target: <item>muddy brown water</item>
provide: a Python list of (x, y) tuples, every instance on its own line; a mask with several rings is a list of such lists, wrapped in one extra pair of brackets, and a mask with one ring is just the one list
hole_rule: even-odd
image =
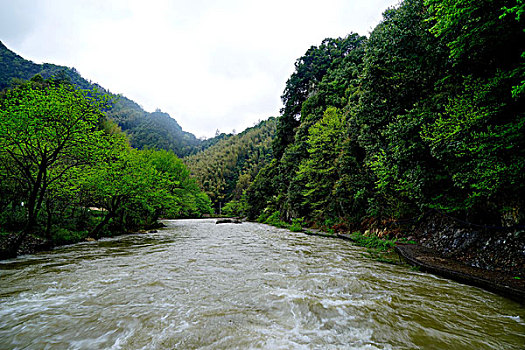
[(341, 240), (309, 236), (254, 223), (215, 225), (214, 220), (165, 221), (168, 227), (154, 234), (124, 236), (58, 248), (52, 251), (0, 262), (0, 349), (521, 349), (525, 348), (525, 306), (486, 291), (399, 266), (376, 262), (364, 256), (364, 250)]

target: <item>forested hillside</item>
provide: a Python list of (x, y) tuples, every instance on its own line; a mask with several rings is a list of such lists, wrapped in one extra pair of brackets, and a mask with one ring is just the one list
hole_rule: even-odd
[(143, 108), (133, 101), (121, 95), (115, 95), (98, 85), (84, 79), (75, 69), (46, 63), (42, 64), (36, 64), (21, 57), (7, 48), (4, 44), (0, 41), (0, 90), (11, 86), (18, 81), (28, 80), (39, 74), (44, 80), (53, 77), (58, 80), (70, 83), (82, 89), (90, 89), (94, 88), (112, 97), (112, 102), (108, 107), (107, 115), (116, 122), (129, 137), (132, 147), (139, 149), (162, 149), (172, 151), (180, 157), (192, 154), (202, 149), (201, 141), (196, 138), (193, 134), (183, 131), (177, 122), (167, 114), (159, 112), (147, 113)]
[(225, 202), (230, 202), (229, 206), (225, 208), (225, 213), (232, 214), (239, 214), (238, 205), (245, 191), (255, 178), (259, 171), (270, 162), (272, 155), (272, 140), (275, 134), (276, 122), (275, 117), (268, 120), (262, 121), (257, 125), (237, 135), (220, 135), (215, 139), (221, 139), (202, 152), (185, 158), (184, 161), (191, 170), (196, 179), (212, 201), (218, 214)]
[(252, 218), (261, 215), (261, 221), (276, 211), (284, 221), (302, 217), (311, 223), (331, 225), (338, 223), (351, 225), (367, 220), (401, 220), (416, 217), (432, 209), (478, 225), (513, 226), (523, 224), (525, 204), (525, 28), (524, 2), (520, 0), (445, 1), (441, 0), (406, 0), (384, 13), (382, 22), (365, 38), (353, 33), (344, 38), (326, 39), (318, 46), (312, 46), (295, 64), (295, 71), (288, 80), (282, 98), (284, 105), (277, 123), (277, 135), (273, 143), (273, 160), (257, 176), (244, 195), (244, 213)]
[[(328, 38), (307, 50), (295, 63), (295, 70), (288, 80), (282, 95), (283, 107), (278, 118), (271, 118), (237, 135), (222, 135), (203, 142), (182, 130), (175, 120), (159, 110), (150, 114), (128, 98), (112, 95), (95, 85), (97, 93), (113, 96), (111, 104), (100, 106), (110, 120), (100, 124), (99, 128), (119, 133), (112, 120), (126, 133), (133, 147), (171, 150), (180, 156), (187, 156), (184, 161), (211, 200), (217, 212), (224, 208), (226, 213), (264, 220), (270, 216), (287, 221), (298, 219), (320, 227), (355, 226), (365, 222), (398, 222), (409, 221), (432, 211), (484, 227), (522, 227), (525, 219), (525, 24), (523, 0), (482, 0), (478, 1), (406, 0), (383, 13), (383, 19), (367, 37), (353, 33), (341, 38)], [(21, 58), (0, 45), (1, 86), (25, 86), (15, 80), (33, 78), (33, 84), (72, 83), (78, 87), (93, 86), (72, 69), (51, 65), (38, 65)], [(16, 189), (14, 175), (5, 170), (2, 176), (12, 176), (1, 185)], [(45, 198), (42, 194), (37, 205), (38, 210), (45, 208)], [(10, 169), (11, 160), (4, 152), (5, 169)], [(13, 198), (6, 198), (2, 205), (13, 206)], [(30, 165), (30, 172), (36, 171), (35, 165)]]
[(82, 89), (89, 89), (93, 87), (91, 83), (81, 77), (75, 68), (70, 68), (47, 63), (41, 64), (36, 64), (31, 61), (26, 60), (10, 50), (0, 41), (0, 90), (11, 87), (13, 82), (29, 80), (34, 76), (38, 74), (46, 80), (52, 76), (62, 80), (67, 81)]
[(107, 112), (107, 116), (116, 122), (128, 136), (132, 147), (139, 149), (160, 149), (173, 151), (177, 156), (182, 157), (198, 152), (202, 147), (202, 142), (191, 133), (183, 131), (175, 119), (171, 118), (169, 114), (161, 112), (160, 110), (150, 113), (145, 111), (135, 102), (121, 95), (117, 96), (113, 95), (113, 102), (111, 107)]

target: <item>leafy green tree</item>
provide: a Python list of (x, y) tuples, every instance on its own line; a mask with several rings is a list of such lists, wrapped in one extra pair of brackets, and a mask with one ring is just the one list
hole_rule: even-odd
[(246, 214), (248, 218), (252, 220), (257, 218), (262, 213), (265, 208), (270, 207), (272, 212), (277, 208), (271, 206), (276, 203), (278, 194), (279, 196), (278, 184), (275, 180), (278, 176), (278, 162), (274, 158), (271, 162), (261, 169), (253, 181), (245, 192), (246, 208)]
[(434, 183), (433, 177), (441, 175), (435, 168), (430, 152), (419, 136), (419, 132), (426, 121), (413, 111), (436, 102), (429, 96), (435, 96), (435, 85), (442, 77), (447, 68), (448, 50), (428, 30), (432, 27), (422, 0), (406, 0), (397, 7), (386, 11), (382, 21), (372, 32), (366, 46), (359, 101), (352, 109), (353, 122), (358, 129), (358, 141), (366, 152), (365, 165), (371, 169), (376, 183), (373, 193), (370, 193), (368, 212), (374, 216), (396, 216), (411, 215), (418, 210), (421, 199), (428, 194)]
[(158, 171), (153, 167), (148, 166), (146, 155), (133, 149), (121, 150), (119, 146), (106, 160), (89, 169), (85, 174), (81, 184), (83, 193), (87, 196), (87, 200), (91, 205), (104, 210), (105, 214), (103, 218), (90, 233), (91, 237), (98, 238), (105, 227), (113, 219), (113, 223), (118, 230), (127, 229), (136, 229), (142, 223), (151, 223), (151, 216), (158, 212), (165, 201), (169, 200), (169, 196), (162, 185), (162, 179)]
[[(517, 97), (525, 92), (525, 51), (523, 51), (521, 55), (522, 61), (518, 68), (515, 69), (514, 74), (522, 79), (521, 82), (514, 86), (512, 91), (513, 97)], [(525, 1), (521, 0), (516, 0), (516, 5), (512, 7), (508, 7), (504, 6), (504, 14), (499, 19), (506, 17), (505, 16), (514, 14), (517, 21), (522, 23), (525, 18)]]
[[(485, 213), (490, 212), (495, 213), (506, 207), (519, 207), (524, 194), (525, 144), (525, 112), (517, 114), (493, 94), (493, 86), (500, 83), (496, 81), (487, 83), (482, 79), (466, 80), (463, 92), (450, 98), (443, 111), (439, 113), (435, 122), (425, 127), (421, 133), (424, 141), (428, 143), (434, 156), (443, 164), (457, 192), (455, 196), (449, 196), (438, 202), (445, 210), (471, 210), (482, 209)], [(463, 194), (458, 198), (457, 193)]]
[(173, 152), (161, 150), (148, 150), (142, 151), (129, 148), (124, 142), (116, 140), (113, 145), (105, 160), (90, 168), (79, 181), (86, 203), (104, 210), (104, 216), (89, 234), (96, 239), (107, 229), (112, 227), (112, 231), (135, 230), (142, 226), (151, 226), (161, 216), (173, 218), (202, 216), (211, 212), (210, 202), (206, 195), (202, 192), (184, 164)]
[(347, 56), (355, 50), (359, 48), (364, 38), (360, 37), (356, 34), (350, 34), (345, 39), (339, 38), (335, 39), (329, 38), (325, 39), (319, 46), (313, 46), (301, 57), (295, 63), (295, 71), (287, 81), (285, 89), (281, 98), (283, 102), (284, 106), (278, 121), (276, 137), (273, 143), (273, 150), (274, 154), (277, 159), (281, 158), (287, 146), (294, 142), (296, 129), (301, 123), (301, 119), (307, 116), (301, 114), (304, 102), (314, 93), (318, 91), (324, 76), (327, 74), (334, 63), (339, 64)]
[(212, 212), (211, 204), (210, 200), (206, 194), (202, 192), (195, 179), (191, 175), (189, 170), (180, 158), (177, 157), (173, 152), (161, 150), (155, 151), (148, 150), (142, 153), (146, 155), (148, 164), (160, 173), (162, 180), (162, 186), (167, 192), (169, 196), (161, 204), (160, 211), (156, 213), (156, 220), (160, 214), (166, 217), (190, 217), (201, 216)]
[[(454, 84), (443, 82), (440, 88), (444, 99), (434, 114), (438, 118), (429, 121), (422, 135), (431, 148), (433, 155), (442, 162), (457, 194), (452, 201), (438, 203), (452, 210), (467, 210), (478, 214), (478, 220), (496, 222), (500, 213), (508, 208), (516, 209), (523, 206), (523, 151), (524, 97), (519, 90), (524, 78), (524, 69), (522, 56), (525, 37), (520, 10), (523, 6), (522, 1), (460, 1), (459, 2), (437, 1), (426, 1), (435, 24), (432, 28), (433, 34), (450, 48), (450, 59), (455, 67), (447, 72), (446, 80)], [(505, 16), (505, 12), (516, 14), (516, 18)]]
[(222, 213), (223, 215), (232, 217), (237, 216), (241, 216), (246, 215), (246, 201), (241, 199), (242, 200), (232, 200), (225, 205), (222, 209)]
[[(308, 158), (307, 145), (308, 134), (310, 127), (323, 117), (325, 110), (329, 107), (343, 108), (355, 92), (359, 71), (359, 67), (362, 63), (364, 38), (356, 34), (351, 34), (344, 38), (332, 39), (325, 39), (319, 47), (313, 47), (301, 58), (296, 62), (296, 70), (287, 83), (283, 100), (286, 107), (282, 110), (283, 114), (279, 119), (276, 137), (274, 141), (274, 153), (280, 161), (278, 177), (273, 180), (279, 184), (279, 192), (283, 194), (280, 198), (279, 209), (283, 219), (289, 220), (294, 217), (300, 217), (306, 215), (303, 211), (302, 184), (293, 179), (302, 160)], [(297, 120), (297, 124), (293, 129), (284, 125), (291, 115)], [(289, 140), (283, 143), (281, 135), (285, 133), (290, 136)], [(278, 146), (284, 150), (278, 155)]]
[(425, 0), (433, 25), (431, 29), (432, 33), (444, 40), (450, 49), (450, 56), (455, 64), (464, 74), (470, 72), (480, 74), (491, 73), (495, 67), (506, 69), (514, 65), (523, 50), (523, 41), (524, 37), (522, 23), (516, 21), (510, 16), (501, 16), (507, 11), (514, 13), (520, 18), (520, 11), (523, 7), (522, 1), (508, 0)]
[(309, 157), (301, 162), (294, 181), (304, 184), (302, 187), (303, 205), (307, 205), (309, 213), (318, 219), (323, 219), (330, 213), (337, 214), (342, 214), (338, 209), (340, 208), (339, 201), (334, 192), (335, 184), (341, 176), (338, 170), (338, 159), (341, 154), (345, 133), (345, 121), (340, 111), (333, 107), (326, 110), (323, 118), (312, 126), (309, 130), (309, 136), (307, 141)]
[(38, 215), (50, 186), (68, 176), (73, 169), (95, 162), (106, 144), (103, 131), (97, 130), (97, 126), (102, 115), (100, 109), (105, 101), (95, 94), (77, 90), (69, 85), (37, 85), (33, 83), (27, 83), (8, 91), (0, 103), (0, 151), (3, 159), (8, 159), (12, 167), (3, 170), (18, 178), (25, 195), (22, 199), (27, 212), (27, 221), (23, 236), (35, 229)]

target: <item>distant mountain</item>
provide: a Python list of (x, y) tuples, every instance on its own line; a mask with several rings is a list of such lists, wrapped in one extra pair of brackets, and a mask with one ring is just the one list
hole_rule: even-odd
[(53, 77), (69, 82), (82, 89), (89, 89), (96, 88), (113, 97), (113, 104), (111, 109), (107, 112), (107, 116), (115, 121), (129, 137), (132, 147), (140, 149), (149, 148), (171, 150), (180, 157), (195, 153), (214, 143), (207, 140), (203, 142), (198, 139), (191, 133), (183, 131), (175, 119), (171, 118), (169, 114), (158, 111), (151, 113), (147, 112), (135, 102), (121, 95), (114, 95), (102, 87), (83, 78), (76, 69), (47, 63), (37, 64), (23, 58), (10, 50), (0, 41), (0, 90), (8, 88), (18, 81), (23, 80), (28, 80), (38, 74), (45, 79)]
[(10, 50), (0, 41), (0, 90), (10, 87), (16, 80), (28, 80), (39, 73), (45, 80), (53, 76), (68, 81), (82, 89), (88, 89), (92, 88), (94, 84), (81, 77), (75, 68), (71, 68), (47, 63), (41, 64), (37, 64), (31, 61), (25, 59)]
[(133, 147), (140, 149), (148, 148), (170, 150), (182, 157), (193, 154), (201, 150), (202, 141), (198, 139), (191, 133), (183, 131), (180, 125), (170, 115), (159, 110), (151, 113), (145, 111), (135, 102), (121, 95), (113, 95), (113, 107), (107, 112), (107, 116), (116, 122), (128, 136)]

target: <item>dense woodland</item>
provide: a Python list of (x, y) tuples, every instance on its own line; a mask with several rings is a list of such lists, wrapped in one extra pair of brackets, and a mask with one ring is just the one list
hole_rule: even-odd
[(44, 80), (39, 74), (27, 82), (23, 82), (2, 92), (0, 99), (0, 231), (17, 233), (7, 248), (0, 252), (3, 257), (15, 255), (22, 241), (32, 234), (52, 244), (72, 242), (88, 237), (95, 238), (153, 226), (159, 217), (196, 217), (211, 213), (211, 203), (206, 194), (202, 192), (184, 164), (173, 152), (164, 150), (138, 150), (130, 147), (128, 138), (115, 123), (104, 114), (111, 104), (111, 96), (103, 94), (98, 90), (82, 90), (67, 82), (53, 78)]
[(264, 221), (268, 216), (277, 214), (285, 221), (299, 218), (317, 225), (353, 224), (368, 220), (401, 220), (416, 217), (433, 209), (473, 223), (509, 226), (522, 224), (524, 220), (525, 198), (525, 64), (524, 1), (494, 0), (407, 0), (385, 12), (381, 23), (375, 27), (368, 38), (353, 34), (338, 39), (325, 39), (320, 45), (311, 47), (295, 64), (295, 71), (288, 80), (282, 98), (284, 106), (278, 119), (272, 162), (261, 170), (245, 193), (241, 214)]
[(220, 135), (204, 142), (183, 131), (174, 119), (159, 110), (147, 113), (136, 103), (84, 80), (74, 69), (26, 61), (0, 44), (1, 127), (0, 132), (1, 228), (11, 230), (23, 228), (24, 233), (39, 232), (58, 240), (71, 234), (98, 236), (105, 230), (120, 230), (151, 223), (161, 215), (175, 217), (201, 215), (212, 210), (266, 221), (270, 218), (329, 227), (337, 225), (352, 227), (363, 222), (403, 221), (434, 211), (479, 224), (510, 227), (523, 225), (525, 204), (525, 17), (523, 0), (406, 0), (383, 13), (383, 19), (367, 37), (352, 33), (342, 38), (329, 38), (307, 50), (295, 63), (295, 71), (288, 79), (282, 96), (283, 106), (280, 117), (272, 118), (237, 135)]

